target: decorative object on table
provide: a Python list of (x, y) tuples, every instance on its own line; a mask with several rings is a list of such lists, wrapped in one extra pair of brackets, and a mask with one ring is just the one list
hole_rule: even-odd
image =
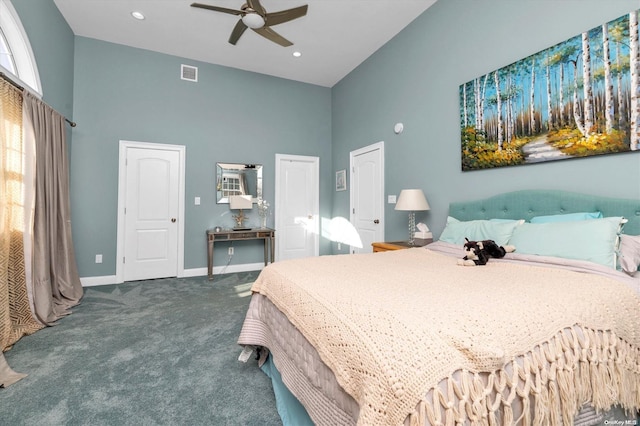
[(409, 211), (409, 244), (414, 245), (415, 223), (415, 211), (426, 211), (430, 209), (430, 207), (422, 190), (420, 189), (405, 189), (401, 191), (394, 210), (405, 211)]
[(471, 266), (484, 265), (488, 262), (489, 258), (502, 258), (508, 253), (515, 251), (515, 247), (511, 245), (500, 246), (492, 240), (471, 241), (465, 237), (464, 249), (465, 255), (462, 259), (457, 259), (457, 264), (461, 266)]
[(336, 174), (336, 191), (342, 191), (346, 190), (346, 170), (342, 169), (344, 170), (337, 171)]
[(267, 227), (267, 223), (268, 209), (270, 205), (267, 201), (261, 198), (257, 200), (257, 203), (258, 213), (261, 219), (261, 228), (265, 228)]
[(423, 240), (432, 239), (433, 237), (432, 233), (429, 229), (427, 225), (423, 223), (417, 223), (416, 226), (417, 230), (414, 234), (414, 238)]
[[(475, 170), (634, 151), (640, 150), (639, 114), (635, 97), (639, 86), (631, 76), (639, 60), (631, 53), (639, 43), (632, 38), (634, 22), (638, 20), (638, 10), (630, 13), (581, 33), (560, 43), (467, 82), (459, 87), (462, 171)], [(630, 108), (616, 106), (632, 104)], [(631, 127), (622, 125), (625, 120)]]
[(230, 210), (239, 210), (238, 214), (232, 215), (236, 223), (234, 230), (246, 230), (250, 228), (245, 228), (243, 224), (247, 217), (242, 210), (251, 210), (253, 206), (252, 199), (250, 195), (235, 195), (229, 197)]

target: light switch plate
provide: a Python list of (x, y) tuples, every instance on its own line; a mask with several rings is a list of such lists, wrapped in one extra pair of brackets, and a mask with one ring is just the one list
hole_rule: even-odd
[(196, 205), (200, 205), (201, 203), (201, 198), (199, 197), (195, 197), (194, 204)]
[(396, 204), (396, 195), (389, 195), (388, 198), (388, 203), (391, 204)]

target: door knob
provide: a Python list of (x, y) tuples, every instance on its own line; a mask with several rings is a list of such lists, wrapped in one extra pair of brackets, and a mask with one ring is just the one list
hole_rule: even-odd
[(171, 222), (174, 223), (176, 222), (176, 218), (171, 218)]
[(375, 223), (373, 224), (379, 224), (379, 220), (377, 219), (376, 218), (373, 222)]

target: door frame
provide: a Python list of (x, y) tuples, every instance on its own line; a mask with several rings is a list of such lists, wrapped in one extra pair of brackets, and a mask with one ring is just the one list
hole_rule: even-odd
[(312, 163), (315, 168), (316, 174), (316, 196), (314, 201), (316, 210), (313, 214), (317, 232), (313, 233), (314, 237), (313, 246), (314, 256), (319, 256), (320, 225), (320, 208), (319, 199), (320, 187), (319, 164), (320, 158), (315, 156), (309, 156), (280, 154), (275, 153), (275, 206), (276, 210), (274, 224), (276, 231), (275, 235), (276, 249), (276, 261), (281, 257), (281, 253), (280, 234), (277, 232), (282, 221), (282, 217), (278, 212), (278, 206), (282, 206), (280, 199), (281, 195), (280, 186), (280, 165), (281, 161), (292, 161)]
[(124, 265), (122, 261), (125, 251), (125, 210), (124, 210), (126, 198), (126, 168), (127, 150), (130, 148), (169, 151), (174, 151), (179, 153), (178, 217), (177, 236), (177, 277), (184, 277), (184, 268), (185, 202), (185, 157), (186, 147), (182, 145), (163, 144), (157, 143), (122, 140), (119, 140), (118, 199), (117, 228), (116, 257), (116, 274), (115, 279), (117, 284), (124, 282)]
[[(350, 152), (349, 180), (350, 184), (350, 206), (349, 204), (350, 220), (351, 224), (356, 228), (354, 209), (355, 189), (355, 185), (353, 185), (354, 161), (356, 157), (362, 154), (373, 151), (378, 150), (380, 154), (380, 162), (381, 184), (379, 189), (380, 203), (380, 223), (381, 237), (380, 241), (385, 241), (386, 226), (385, 215), (385, 201), (384, 197), (385, 193), (385, 164), (384, 141), (375, 143)], [(353, 247), (351, 245), (348, 253), (354, 253)]]

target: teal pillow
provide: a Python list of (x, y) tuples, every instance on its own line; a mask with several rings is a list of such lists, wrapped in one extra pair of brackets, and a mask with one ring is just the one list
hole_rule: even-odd
[(531, 223), (526, 223), (515, 229), (509, 241), (509, 245), (514, 245), (517, 253), (559, 257), (563, 258), (589, 261), (616, 269), (616, 254), (619, 242), (619, 235), (624, 219), (620, 217), (610, 217), (606, 218), (567, 222)]
[(537, 216), (531, 218), (530, 223), (546, 223), (555, 222), (578, 221), (594, 219), (602, 218), (603, 216), (601, 212), (597, 211), (595, 212), (584, 212), (564, 214)]
[(476, 241), (485, 240), (493, 240), (499, 245), (506, 245), (515, 228), (524, 222), (520, 220), (506, 221), (476, 220), (468, 221), (461, 221), (449, 216), (445, 228), (440, 236), (440, 241), (442, 241), (460, 245), (464, 244), (465, 238)]

